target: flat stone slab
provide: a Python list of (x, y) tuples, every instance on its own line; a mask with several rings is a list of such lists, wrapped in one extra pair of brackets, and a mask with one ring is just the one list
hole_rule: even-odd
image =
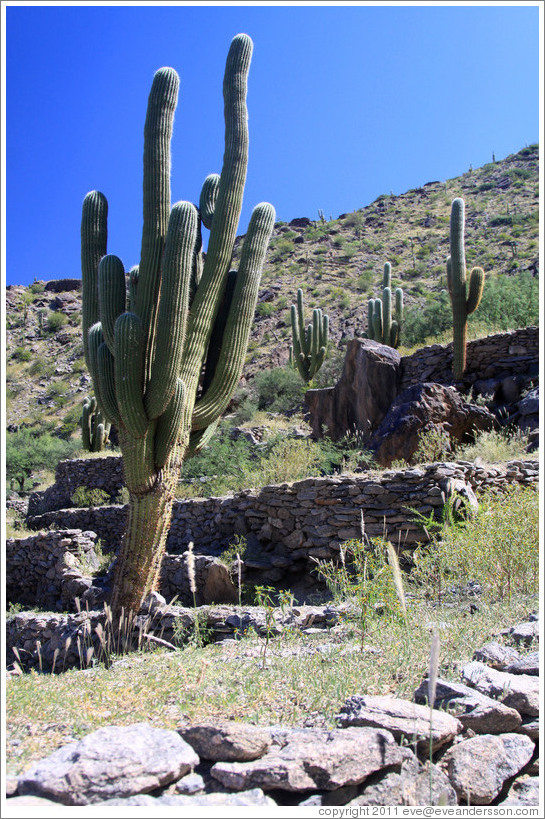
[(523, 722), (518, 728), (518, 732), (524, 734), (537, 743), (539, 740), (539, 719), (535, 718)]
[(521, 656), (517, 650), (509, 646), (507, 646), (495, 641), (493, 641), (486, 644), (474, 652), (473, 656), (473, 660), (478, 661), (498, 670), (505, 670), (507, 666), (519, 660)]
[(504, 669), (507, 673), (518, 674), (525, 674), (533, 676), (539, 676), (539, 651), (533, 651), (521, 657), (509, 665)]
[(270, 732), (260, 727), (240, 722), (228, 721), (220, 721), (213, 724), (203, 723), (179, 730), (180, 734), (185, 741), (192, 746), (201, 759), (216, 761), (249, 761), (261, 757), (269, 750), (272, 741)]
[[(465, 729), (469, 728), (478, 734), (497, 734), (517, 731), (521, 725), (522, 719), (518, 711), (505, 705), (497, 700), (483, 694), (475, 689), (463, 684), (438, 679), (436, 683), (436, 692), (435, 707), (446, 710), (460, 721)], [(415, 692), (415, 700), (419, 703), (426, 703), (428, 682), (426, 678)]]
[(462, 678), (470, 686), (490, 697), (501, 700), (503, 704), (518, 711), (522, 715), (539, 716), (539, 678), (534, 676), (519, 674), (511, 674), (491, 668), (478, 662), (471, 662), (462, 668)]
[(235, 790), (244, 790), (258, 787), (267, 790), (279, 789), (292, 792), (311, 790), (332, 790), (361, 783), (372, 773), (385, 767), (400, 765), (405, 759), (413, 757), (411, 751), (398, 745), (390, 732), (381, 729), (353, 727), (328, 731), (311, 729), (294, 729), (287, 734), (283, 745), (273, 745), (266, 755), (257, 760), (240, 763), (219, 762), (212, 766), (210, 773), (226, 787)]
[(18, 794), (23, 795), (31, 794), (51, 799), (66, 805), (83, 805), (92, 804), (110, 798), (127, 797), (148, 792), (180, 779), (199, 763), (199, 758), (192, 748), (174, 731), (156, 728), (147, 723), (139, 723), (127, 726), (110, 726), (99, 729), (80, 740), (64, 746), (32, 767), (18, 779)]
[[(339, 725), (345, 728), (349, 726), (364, 726), (380, 728), (390, 731), (397, 741), (406, 740), (407, 744), (416, 745), (418, 751), (428, 751), (430, 742), (430, 709), (426, 706), (389, 696), (370, 696), (354, 695), (347, 699), (336, 718)], [(450, 741), (464, 729), (459, 720), (443, 711), (434, 709), (432, 715), (431, 734), (433, 752)]]
[(459, 743), (448, 749), (439, 764), (447, 775), (458, 796), (459, 804), (485, 805), (490, 804), (500, 793), (506, 781), (520, 772), (531, 759), (535, 749), (534, 743), (527, 737), (520, 734), (507, 733), (498, 736), (490, 735), (477, 736)]

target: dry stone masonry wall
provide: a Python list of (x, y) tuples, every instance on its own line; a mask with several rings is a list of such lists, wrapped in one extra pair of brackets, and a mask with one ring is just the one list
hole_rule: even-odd
[[(467, 361), (463, 384), (467, 387), (491, 379), (499, 380), (515, 375), (537, 376), (539, 371), (539, 332), (537, 327), (528, 327), (511, 332), (500, 333), (467, 343)], [(452, 343), (445, 345), (434, 345), (422, 348), (411, 355), (400, 358), (402, 375), (399, 392), (415, 384), (426, 382), (434, 382), (444, 384), (452, 384)]]
[[(311, 558), (336, 558), (341, 542), (360, 536), (362, 512), (368, 537), (384, 535), (407, 549), (427, 539), (424, 530), (412, 520), (415, 512), (440, 515), (444, 502), (444, 494), (448, 480), (460, 481), (460, 492), (469, 496), (484, 489), (502, 489), (511, 484), (537, 485), (539, 470), (538, 460), (519, 460), (496, 466), (482, 466), (467, 462), (436, 463), (418, 467), (352, 476), (314, 478), (241, 492), (227, 497), (178, 501), (175, 505), (166, 550), (172, 555), (182, 555), (193, 540), (197, 554), (218, 555), (234, 541), (235, 535), (244, 537), (247, 545), (244, 561), (247, 579), (262, 582), (293, 581), (296, 577), (307, 576), (315, 565)], [(126, 513), (125, 507), (113, 506), (100, 508), (60, 510), (29, 518), (29, 526), (41, 529), (67, 527), (95, 532), (105, 550), (115, 550), (122, 536)], [(166, 590), (166, 596), (175, 591), (174, 587)]]

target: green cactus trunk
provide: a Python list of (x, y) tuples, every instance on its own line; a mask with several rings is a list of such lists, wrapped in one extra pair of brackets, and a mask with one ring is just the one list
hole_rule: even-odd
[[(130, 271), (127, 287), (123, 265), (117, 257), (105, 255), (107, 203), (103, 195), (93, 191), (84, 201), (82, 223), (82, 271), (89, 302), (84, 311), (83, 329), (86, 352), (99, 406), (104, 415), (118, 426), (129, 502), (128, 524), (113, 571), (111, 604), (114, 611), (137, 610), (147, 594), (156, 588), (171, 518), (177, 480), (182, 462), (203, 447), (211, 437), (240, 378), (257, 298), (260, 276), (275, 217), (274, 207), (264, 202), (254, 208), (243, 247), (238, 271), (230, 271), (246, 175), (248, 144), (246, 93), (252, 43), (248, 35), (238, 35), (232, 42), (226, 65), (224, 84), (225, 116), (225, 152), (221, 175), (213, 174), (206, 178), (198, 209), (189, 202), (178, 202), (170, 209), (170, 142), (178, 85), (178, 76), (171, 68), (157, 71), (149, 97), (144, 139), (144, 220), (140, 265)], [(202, 255), (201, 224), (212, 229), (205, 262)]]
[(447, 260), (447, 281), (453, 315), (453, 375), (456, 381), (462, 378), (466, 368), (467, 316), (476, 310), (480, 302), (484, 286), (485, 275), (483, 269), (476, 267), (471, 270), (469, 284), (469, 292), (467, 285), (464, 237), (465, 221), (465, 204), (463, 199), (457, 198), (452, 201), (450, 224), (450, 255)]

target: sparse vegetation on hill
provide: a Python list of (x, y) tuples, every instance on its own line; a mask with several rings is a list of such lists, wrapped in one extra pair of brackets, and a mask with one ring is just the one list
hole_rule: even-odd
[[(290, 314), (294, 279), (304, 289), (306, 310), (319, 308), (329, 315), (329, 353), (316, 379), (321, 386), (338, 371), (330, 366), (347, 339), (366, 330), (368, 298), (382, 296), (381, 279), (385, 261), (391, 262), (391, 288), (404, 287), (404, 318), (400, 352), (438, 337), (451, 327), (452, 315), (447, 293), (446, 268), (449, 240), (449, 217), (452, 199), (462, 195), (466, 202), (466, 253), (468, 266), (482, 266), (488, 275), (479, 311), (468, 318), (468, 338), (538, 323), (538, 145), (532, 145), (502, 160), (465, 173), (462, 177), (429, 184), (398, 196), (384, 195), (368, 206), (328, 221), (317, 218), (294, 219), (291, 224), (276, 223), (264, 269), (258, 304), (243, 373), (249, 383), (257, 373), (287, 363), (291, 339)], [(92, 391), (81, 344), (81, 294), (76, 290), (53, 292), (38, 280), (28, 287), (10, 286), (6, 292), (7, 358), (7, 424), (12, 430), (21, 425), (66, 436), (77, 432), (81, 403)], [(66, 317), (65, 325), (49, 331), (53, 315), (59, 312)], [(63, 394), (55, 394), (55, 382), (64, 382)], [(235, 258), (242, 241), (236, 243)]]

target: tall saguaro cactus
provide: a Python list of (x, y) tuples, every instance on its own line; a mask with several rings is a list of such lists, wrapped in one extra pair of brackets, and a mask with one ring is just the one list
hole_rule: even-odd
[(465, 220), (465, 204), (463, 199), (457, 198), (452, 201), (450, 223), (450, 255), (447, 260), (447, 280), (453, 314), (453, 373), (455, 380), (462, 378), (466, 365), (467, 316), (476, 310), (481, 300), (484, 286), (485, 274), (481, 267), (474, 267), (471, 271), (469, 279), (469, 289), (467, 285), (464, 236)]
[(323, 314), (320, 308), (314, 309), (312, 323), (305, 327), (303, 304), (303, 292), (300, 287), (297, 292), (297, 303), (291, 306), (292, 345), (290, 349), (290, 357), (293, 364), (298, 370), (306, 384), (310, 381), (322, 365), (326, 355), (328, 342), (329, 320), (328, 316)]
[(391, 273), (391, 264), (387, 261), (384, 266), (383, 283), (383, 298), (369, 299), (368, 304), (368, 332), (363, 336), (395, 348), (399, 346), (401, 324), (403, 317), (403, 290), (399, 286), (395, 291), (395, 308), (393, 313), (392, 308)]
[[(247, 79), (253, 45), (247, 34), (234, 37), (227, 58), (224, 80), (225, 148), (221, 175), (212, 174), (205, 180), (198, 208), (189, 202), (170, 203), (170, 143), (179, 82), (177, 73), (169, 67), (156, 72), (149, 97), (144, 132), (143, 226), (140, 265), (130, 271), (127, 284), (123, 264), (116, 256), (106, 255), (107, 201), (97, 190), (85, 196), (82, 215), (83, 337), (86, 358), (94, 383), (98, 405), (107, 419), (117, 425), (130, 501), (127, 527), (114, 568), (111, 604), (114, 611), (138, 609), (144, 597), (156, 587), (171, 517), (175, 488), (182, 462), (208, 442), (240, 378), (256, 303), (261, 272), (275, 218), (274, 208), (266, 202), (254, 207), (237, 271), (229, 271), (242, 203), (248, 156)], [(210, 229), (208, 251), (203, 262), (201, 224)]]

